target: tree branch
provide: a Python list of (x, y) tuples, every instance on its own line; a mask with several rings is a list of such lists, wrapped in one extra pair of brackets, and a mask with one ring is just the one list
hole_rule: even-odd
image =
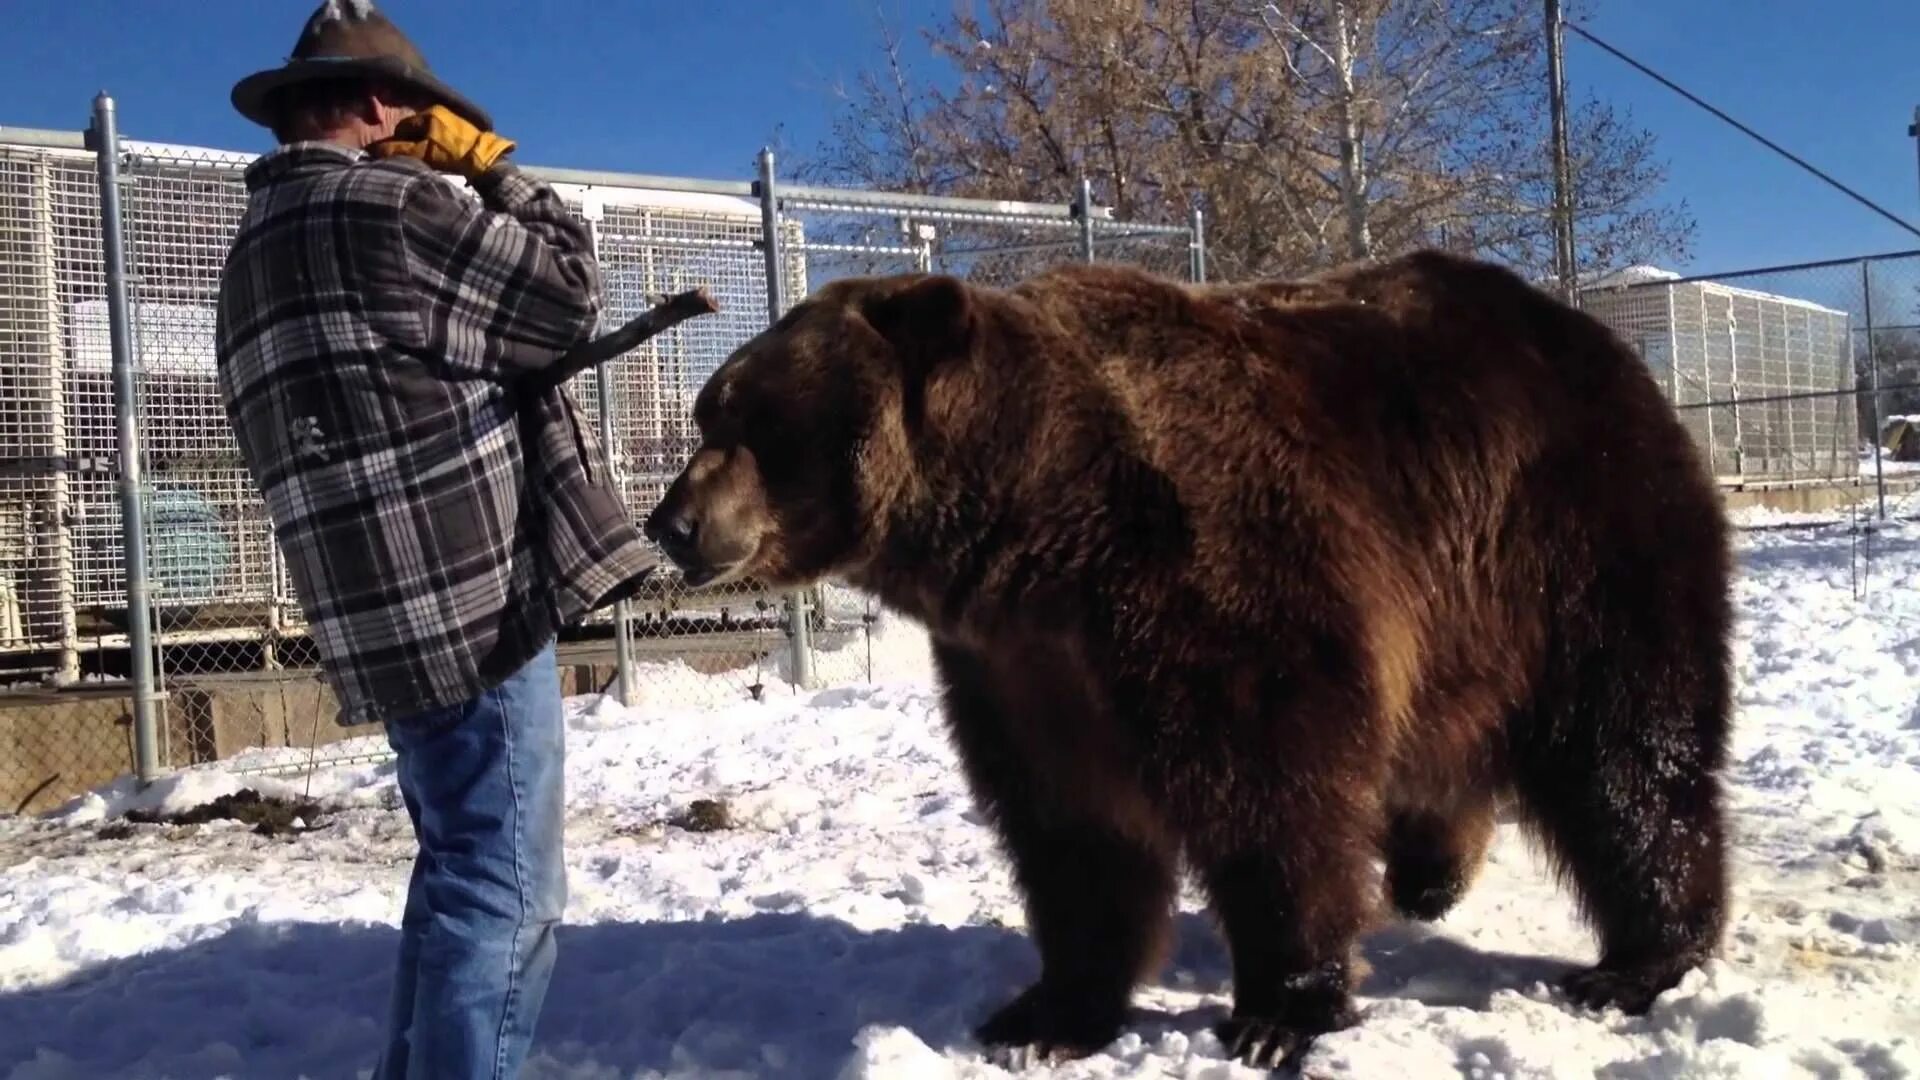
[(718, 305), (703, 287), (669, 296), (661, 295), (653, 296), (654, 306), (614, 331), (576, 346), (561, 356), (554, 364), (532, 378), (545, 386), (557, 385), (588, 369), (633, 349), (648, 340), (692, 318), (719, 311)]

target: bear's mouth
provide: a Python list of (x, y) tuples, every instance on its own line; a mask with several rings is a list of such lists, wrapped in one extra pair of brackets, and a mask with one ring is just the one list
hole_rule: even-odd
[(748, 576), (755, 568), (762, 567), (768, 538), (763, 534), (746, 554), (739, 557), (722, 561), (710, 561), (693, 550), (677, 552), (670, 547), (662, 546), (663, 553), (678, 572), (685, 587), (692, 589), (729, 584)]
[(694, 589), (703, 588), (711, 585), (722, 584), (735, 578), (744, 561), (738, 561), (717, 565), (702, 563), (689, 566), (676, 561), (675, 565), (685, 586)]
[(690, 568), (680, 567), (680, 574), (684, 583), (691, 588), (703, 588), (718, 579), (722, 571), (715, 568), (704, 566)]

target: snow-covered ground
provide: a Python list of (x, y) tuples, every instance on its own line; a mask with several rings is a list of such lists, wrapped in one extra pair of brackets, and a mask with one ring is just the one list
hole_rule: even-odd
[[(1006, 868), (974, 814), (941, 732), (911, 632), (892, 631), (886, 668), (900, 679), (695, 711), (623, 710), (600, 698), (570, 702), (570, 922), (531, 1073), (551, 1077), (1004, 1077), (967, 1038), (968, 1027), (1036, 971)], [(1568, 903), (1509, 826), (1470, 898), (1436, 927), (1388, 926), (1369, 937), (1360, 1026), (1322, 1039), (1304, 1068), (1313, 1077), (1920, 1077), (1920, 526), (1896, 525), (1856, 545), (1846, 526), (1793, 524), (1744, 534), (1740, 601), (1740, 712), (1731, 773), (1738, 899), (1723, 958), (1663, 998), (1647, 1018), (1577, 1014), (1541, 985), (1593, 952)], [(338, 810), (311, 831), (268, 838), (231, 824), (101, 828), (131, 806), (177, 811), (247, 786), (301, 796), (306, 779), (267, 781), (212, 768), (135, 795), (111, 789), (44, 820), (0, 820), (0, 1079), (364, 1076), (377, 1045), (410, 842), (387, 765), (336, 768), (311, 778), (311, 793)], [(1224, 1078), (1259, 1075), (1226, 1062), (1208, 1027), (1225, 1013), (1231, 987), (1225, 955), (1189, 896), (1178, 951), (1158, 984), (1140, 991), (1130, 1032), (1099, 1056), (1030, 1076)], [(700, 797), (728, 800), (739, 827), (699, 833), (659, 825)]]
[(1909, 478), (1920, 473), (1920, 461), (1903, 461), (1895, 460), (1890, 453), (1883, 454), (1877, 463), (1872, 453), (1868, 452), (1862, 455), (1859, 474), (1863, 477), (1874, 477), (1877, 469), (1880, 474), (1890, 477)]

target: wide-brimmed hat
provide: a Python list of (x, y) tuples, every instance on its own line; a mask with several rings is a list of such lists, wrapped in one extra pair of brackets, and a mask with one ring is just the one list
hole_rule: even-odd
[(349, 78), (380, 80), (412, 88), (454, 110), (485, 132), (494, 129), (488, 113), (440, 81), (431, 71), (419, 49), (383, 14), (375, 9), (372, 0), (325, 0), (306, 22), (286, 64), (250, 75), (236, 83), (230, 95), (234, 107), (251, 121), (271, 128), (273, 119), (267, 109), (269, 94), (278, 89), (306, 81)]

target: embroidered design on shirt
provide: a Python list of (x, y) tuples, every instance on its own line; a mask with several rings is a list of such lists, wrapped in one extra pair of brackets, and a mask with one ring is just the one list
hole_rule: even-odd
[(326, 435), (320, 426), (318, 416), (298, 417), (290, 427), (290, 434), (295, 447), (296, 455), (302, 459), (326, 462), (330, 460), (330, 453), (327, 446)]

